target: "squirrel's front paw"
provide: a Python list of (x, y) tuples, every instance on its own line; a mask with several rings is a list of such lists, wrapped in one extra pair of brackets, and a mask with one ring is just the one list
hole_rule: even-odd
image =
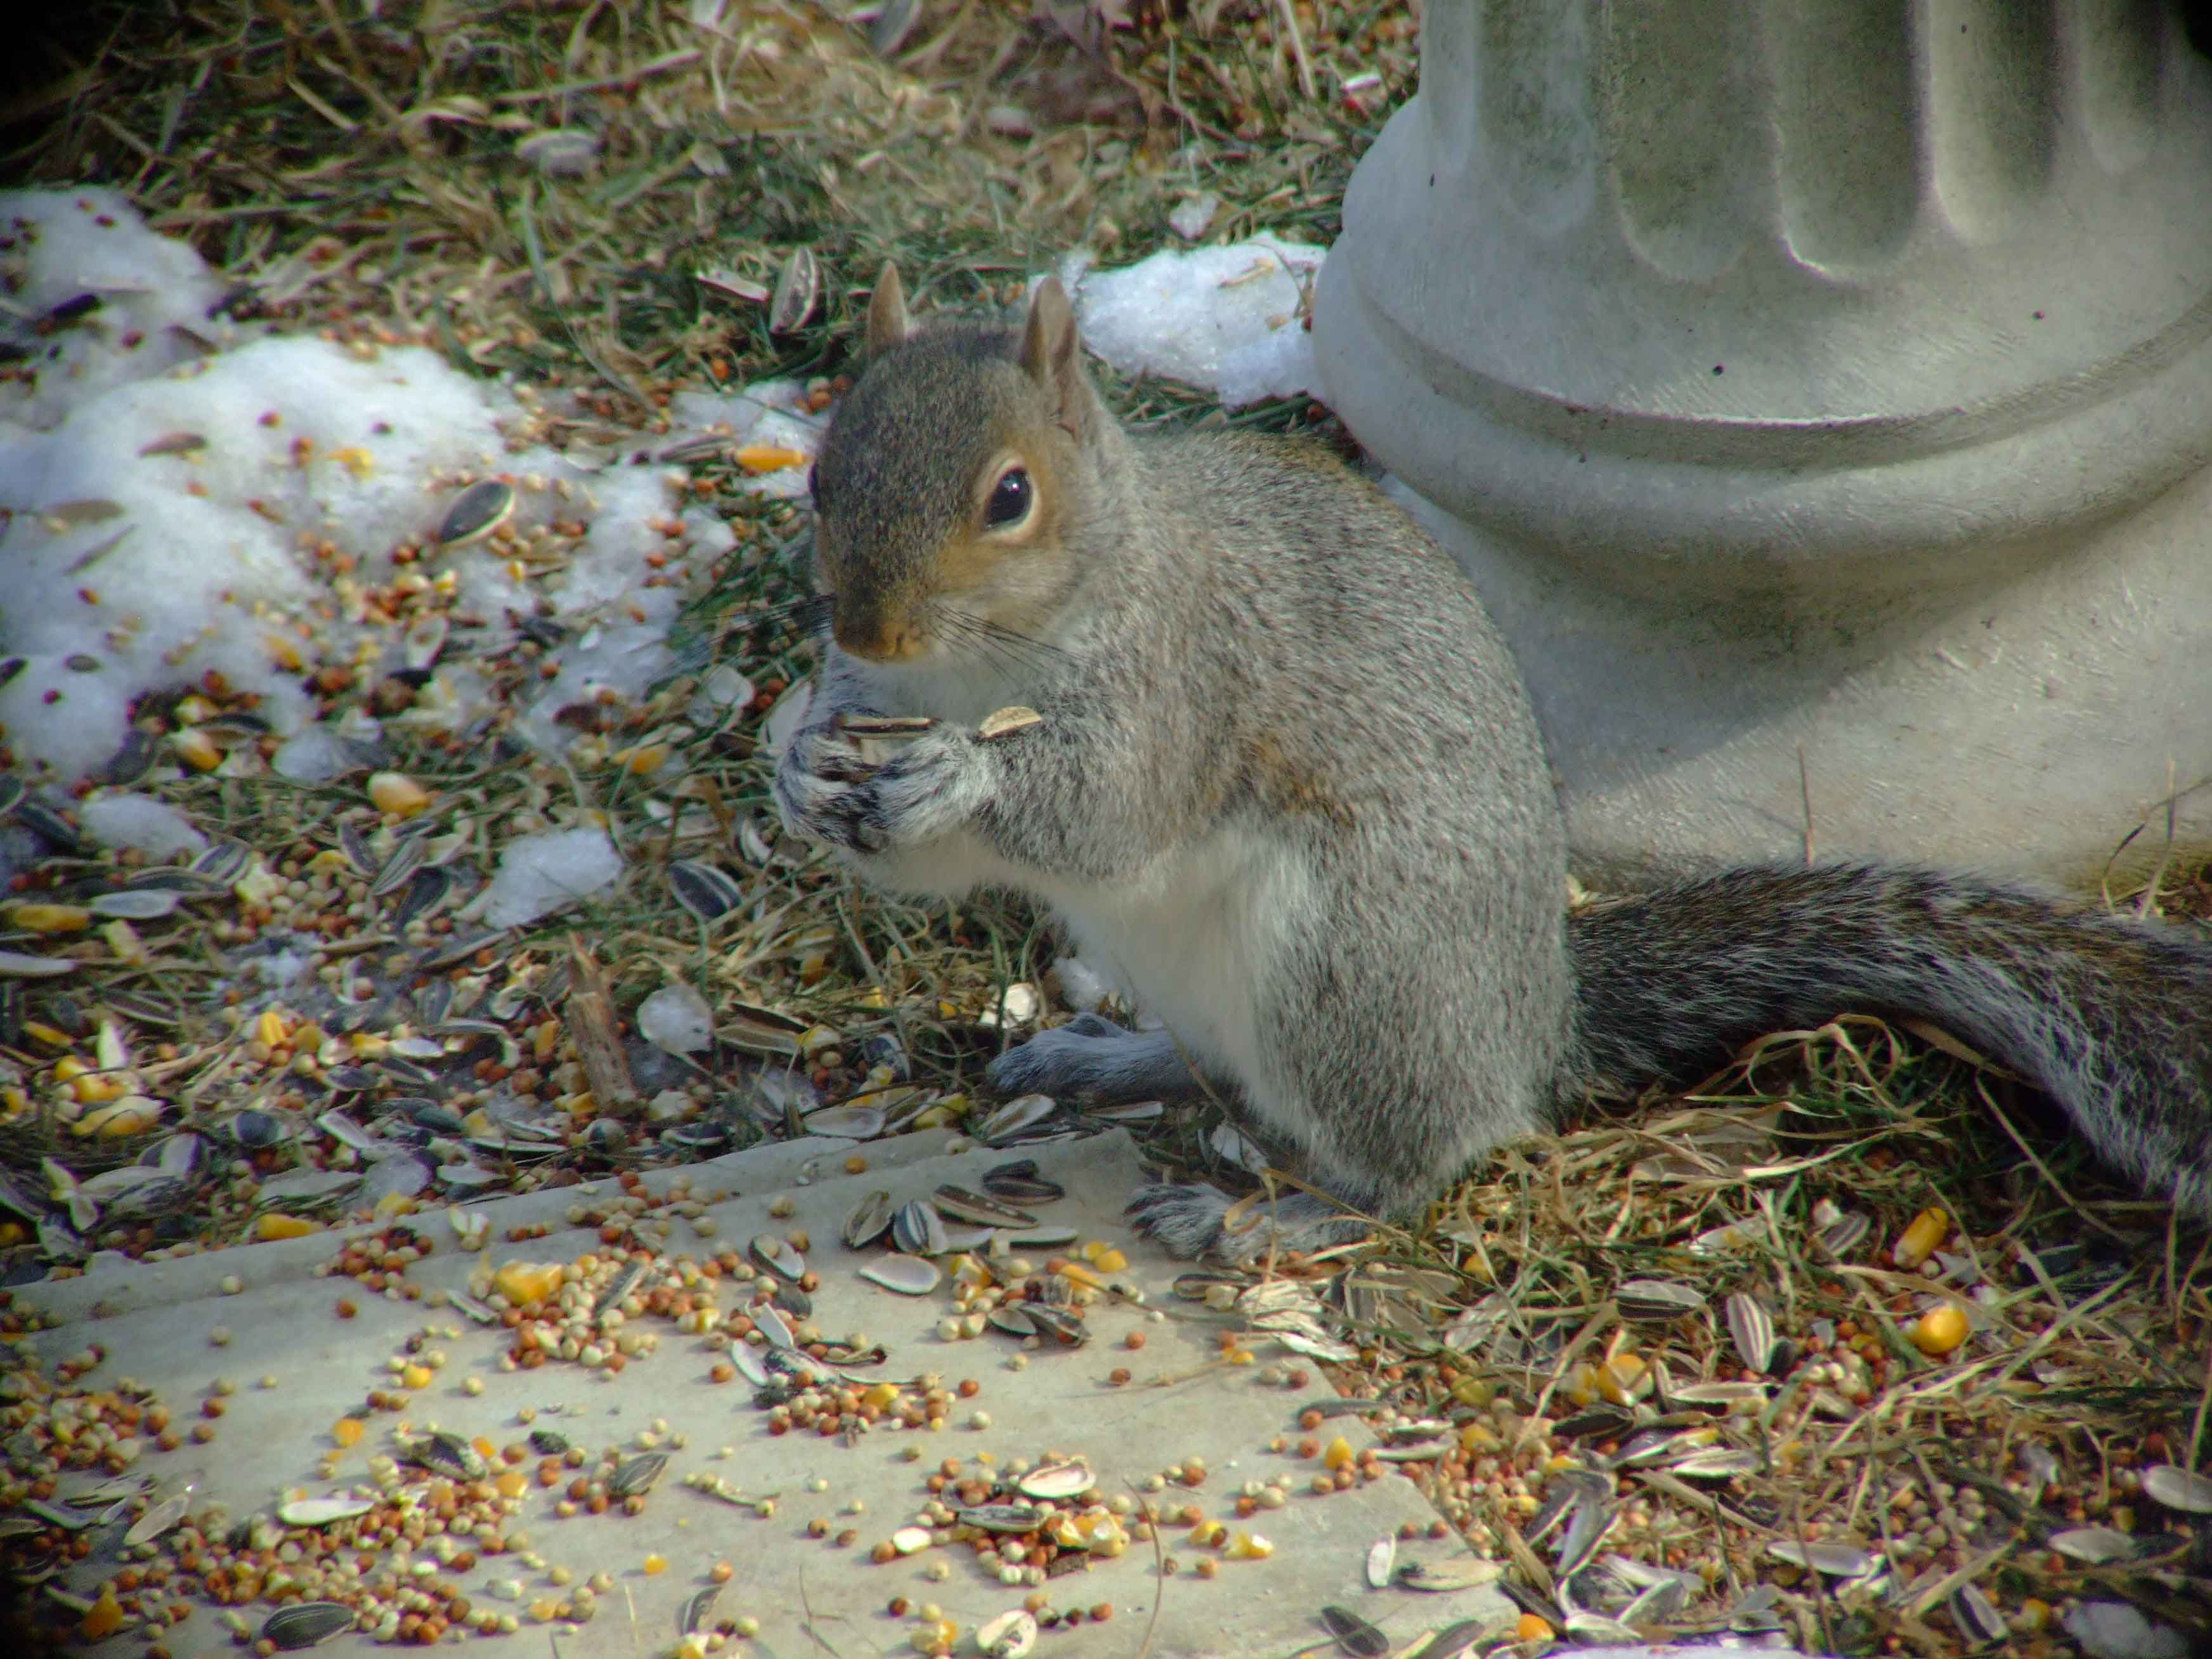
[(831, 724), (823, 723), (804, 728), (790, 736), (781, 757), (773, 787), (779, 813), (787, 831), (801, 838), (858, 851), (874, 850), (866, 821), (872, 803), (866, 791), (878, 769), (863, 759), (856, 744)]
[(942, 727), (924, 733), (885, 763), (871, 765), (847, 736), (826, 723), (794, 733), (780, 763), (775, 789), (780, 812), (792, 833), (866, 854), (927, 842), (957, 828), (973, 816), (986, 793), (985, 761), (972, 734)]

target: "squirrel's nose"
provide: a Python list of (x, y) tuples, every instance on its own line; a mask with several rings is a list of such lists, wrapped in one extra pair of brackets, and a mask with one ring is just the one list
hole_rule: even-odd
[(920, 648), (920, 635), (906, 623), (885, 619), (839, 617), (832, 629), (838, 646), (852, 655), (875, 661), (896, 660), (913, 654)]

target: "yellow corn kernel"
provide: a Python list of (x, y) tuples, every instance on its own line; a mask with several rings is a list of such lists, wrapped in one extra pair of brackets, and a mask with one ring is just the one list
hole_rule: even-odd
[(275, 665), (284, 671), (296, 672), (305, 666), (304, 659), (294, 642), (279, 633), (266, 635), (266, 642), (270, 658)]
[(273, 1009), (264, 1011), (258, 1018), (255, 1024), (255, 1038), (271, 1048), (285, 1045), (289, 1036), (288, 1029), (282, 1016)]
[(1940, 1357), (1959, 1349), (1969, 1334), (1969, 1324), (1965, 1311), (1955, 1304), (1945, 1304), (1922, 1315), (1907, 1334), (1916, 1347), (1931, 1357)]
[(757, 475), (790, 469), (805, 465), (810, 458), (803, 452), (774, 445), (745, 445), (735, 450), (733, 459), (748, 473)]
[(1520, 1615), (1516, 1626), (1516, 1638), (1523, 1642), (1553, 1641), (1556, 1634), (1552, 1626), (1538, 1614), (1524, 1613)]
[(254, 1237), (264, 1242), (304, 1237), (322, 1230), (320, 1224), (307, 1218), (271, 1212), (262, 1215), (254, 1223)]
[(1652, 1385), (1647, 1362), (1639, 1355), (1624, 1351), (1596, 1369), (1596, 1387), (1598, 1394), (1610, 1404), (1626, 1406), (1650, 1391)]
[(119, 963), (134, 966), (143, 965), (150, 957), (142, 937), (128, 921), (118, 918), (109, 921), (100, 927), (100, 936), (110, 953)]
[(1347, 1439), (1339, 1435), (1329, 1442), (1322, 1456), (1325, 1468), (1333, 1470), (1341, 1469), (1351, 1465), (1355, 1460), (1354, 1451)]
[(502, 1265), (494, 1275), (493, 1286), (512, 1306), (519, 1308), (532, 1303), (543, 1302), (557, 1290), (562, 1280), (563, 1270), (559, 1263), (535, 1263), (515, 1261)]
[(11, 926), (36, 933), (59, 933), (80, 931), (92, 924), (93, 912), (82, 907), (58, 903), (33, 902), (15, 904), (8, 909), (8, 921)]
[(1898, 1238), (1891, 1253), (1895, 1266), (1909, 1270), (1920, 1267), (1946, 1239), (1951, 1228), (1948, 1216), (1940, 1209), (1930, 1208), (1919, 1213)]
[(349, 1448), (360, 1443), (366, 1434), (366, 1425), (361, 1419), (348, 1417), (337, 1419), (332, 1425), (331, 1433), (333, 1441), (341, 1448)]
[(122, 1627), (125, 1616), (117, 1599), (113, 1585), (103, 1584), (98, 1601), (84, 1615), (80, 1626), (80, 1633), (88, 1641), (100, 1641), (114, 1633)]
[(1460, 1431), (1459, 1437), (1463, 1449), (1468, 1453), (1497, 1451), (1503, 1449), (1504, 1441), (1488, 1424), (1476, 1420), (1464, 1424)]
[(212, 737), (197, 727), (188, 727), (171, 734), (171, 744), (181, 762), (191, 769), (203, 772), (211, 770), (220, 764), (223, 757), (223, 750)]
[(1274, 1547), (1271, 1540), (1257, 1534), (1240, 1529), (1227, 1547), (1225, 1553), (1228, 1558), (1235, 1559), (1263, 1559), (1273, 1554)]
[(430, 805), (432, 798), (428, 789), (405, 775), (386, 770), (372, 775), (366, 789), (370, 801), (381, 811), (410, 817), (419, 813)]
[(164, 1103), (143, 1095), (126, 1095), (118, 1100), (85, 1114), (70, 1127), (73, 1135), (82, 1138), (97, 1135), (104, 1139), (118, 1139), (142, 1132), (159, 1121)]

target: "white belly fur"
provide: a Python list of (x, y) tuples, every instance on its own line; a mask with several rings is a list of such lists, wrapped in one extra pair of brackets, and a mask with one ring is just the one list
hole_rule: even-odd
[(1246, 832), (1231, 830), (1125, 884), (1111, 887), (1054, 883), (1041, 892), (1065, 917), (1084, 960), (1120, 986), (1139, 1007), (1160, 1018), (1195, 1060), (1243, 1082), (1253, 1106), (1296, 1135), (1303, 1131), (1304, 1113), (1259, 1021), (1254, 986), (1277, 956), (1279, 941), (1316, 924), (1310, 875), (1288, 848)]

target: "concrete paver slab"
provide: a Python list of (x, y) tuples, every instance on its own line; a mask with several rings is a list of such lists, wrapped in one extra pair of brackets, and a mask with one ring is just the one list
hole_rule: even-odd
[[(856, 1277), (864, 1258), (837, 1243), (842, 1219), (869, 1189), (920, 1198), (945, 1181), (970, 1187), (1007, 1152), (948, 1152), (934, 1133), (872, 1144), (789, 1143), (649, 1178), (647, 1191), (686, 1176), (710, 1235), (668, 1210), (651, 1212), (641, 1236), (669, 1255), (706, 1256), (765, 1232), (807, 1234), (816, 1324), (829, 1340), (859, 1333), (890, 1349), (881, 1376), (977, 1383), (939, 1431), (880, 1425), (852, 1442), (798, 1430), (777, 1437), (744, 1382), (714, 1385), (708, 1342), (653, 1319), (660, 1345), (613, 1378), (569, 1363), (501, 1370), (510, 1336), (428, 1304), (504, 1259), (567, 1262), (602, 1247), (596, 1228), (569, 1225), (571, 1206), (619, 1193), (567, 1188), (483, 1204), (492, 1241), (482, 1256), (463, 1252), (442, 1214), (411, 1218), (437, 1245), (405, 1273), (424, 1300), (380, 1296), (313, 1270), (337, 1254), (337, 1233), (88, 1275), (18, 1296), (64, 1322), (33, 1340), (48, 1361), (100, 1344), (105, 1358), (76, 1388), (112, 1387), (126, 1376), (157, 1388), (182, 1426), (206, 1421), (212, 1441), (142, 1456), (134, 1469), (168, 1480), (197, 1468), (205, 1496), (240, 1518), (268, 1512), (281, 1494), (368, 1489), (370, 1455), (391, 1451), (400, 1419), (506, 1446), (547, 1427), (593, 1452), (655, 1434), (672, 1461), (637, 1516), (555, 1513), (561, 1490), (530, 1486), (503, 1523), (508, 1548), (434, 1575), (532, 1627), (530, 1606), (604, 1570), (614, 1578), (585, 1635), (561, 1642), (560, 1652), (652, 1655), (671, 1650), (680, 1610), (719, 1560), (734, 1565), (713, 1617), (758, 1620), (757, 1635), (727, 1650), (786, 1658), (909, 1652), (916, 1620), (887, 1614), (892, 1597), (938, 1604), (973, 1653), (973, 1632), (1030, 1592), (993, 1581), (966, 1546), (937, 1547), (879, 1565), (869, 1548), (914, 1521), (942, 1460), (1037, 1459), (1049, 1450), (1088, 1460), (1103, 1495), (1127, 1492), (1188, 1455), (1206, 1460), (1203, 1487), (1166, 1493), (1273, 1542), (1268, 1559), (1222, 1561), (1208, 1581), (1182, 1528), (1162, 1534), (1182, 1571), (1164, 1583), (1146, 1542), (1043, 1586), (1054, 1609), (1113, 1604), (1110, 1625), (1045, 1634), (1044, 1652), (1130, 1655), (1157, 1612), (1149, 1652), (1159, 1659), (1289, 1653), (1325, 1639), (1316, 1614), (1328, 1602), (1352, 1607), (1400, 1642), (1432, 1625), (1510, 1618), (1510, 1607), (1488, 1586), (1439, 1596), (1368, 1588), (1364, 1558), (1375, 1538), (1434, 1515), (1411, 1484), (1391, 1476), (1322, 1498), (1306, 1490), (1320, 1465), (1268, 1449), (1306, 1407), (1334, 1398), (1316, 1369), (1303, 1391), (1262, 1381), (1264, 1366), (1218, 1363), (1219, 1317), (1170, 1293), (1182, 1264), (1132, 1237), (1118, 1212), (1140, 1170), (1126, 1135), (1024, 1149), (1069, 1195), (1039, 1210), (1042, 1219), (1121, 1246), (1146, 1307), (1103, 1300), (1088, 1311), (1094, 1340), (1080, 1350), (1040, 1349), (1011, 1370), (1018, 1344), (1000, 1334), (946, 1340), (950, 1284), (927, 1297), (897, 1297)], [(445, 1362), (400, 1413), (365, 1413), (369, 1434), (319, 1480), (337, 1419), (362, 1411), (370, 1390), (399, 1388), (390, 1366), (410, 1345), (441, 1350)], [(204, 1605), (165, 1638), (177, 1657), (228, 1650), (228, 1634)], [(1240, 1520), (1232, 1506), (1245, 1481), (1288, 1476), (1289, 1501)], [(701, 1472), (776, 1503), (769, 1518), (684, 1485)], [(197, 1416), (220, 1379), (235, 1384), (216, 1420)], [(320, 1651), (372, 1652), (370, 1636), (356, 1630)], [(495, 1599), (492, 1585), (520, 1580), (520, 1603)], [(1369, 1443), (1354, 1417), (1325, 1430)], [(546, 1236), (510, 1243), (509, 1230), (534, 1224)], [(83, 1590), (101, 1577), (88, 1565), (69, 1580)], [(1438, 1559), (1459, 1547), (1422, 1543)]]

